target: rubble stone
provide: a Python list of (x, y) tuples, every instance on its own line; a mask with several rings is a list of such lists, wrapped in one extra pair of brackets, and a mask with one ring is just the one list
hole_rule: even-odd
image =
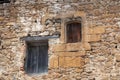
[[(120, 0), (9, 0), (12, 2), (8, 3), (0, 4), (0, 80), (119, 80), (120, 78), (120, 8)], [(41, 37), (52, 36), (59, 36), (55, 38), (48, 39), (48, 72), (46, 73), (38, 74), (34, 75), (30, 75), (25, 72), (24, 67), (26, 57), (27, 47), (26, 41), (20, 39), (29, 36), (37, 36)], [(79, 22), (81, 22), (82, 32), (81, 37), (82, 37), (81, 41), (74, 43), (67, 43), (66, 38), (66, 27), (67, 21), (73, 22), (77, 20), (79, 18), (80, 18)]]

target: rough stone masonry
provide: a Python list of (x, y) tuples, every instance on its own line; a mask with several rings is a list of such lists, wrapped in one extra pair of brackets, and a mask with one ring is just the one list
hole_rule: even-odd
[[(120, 80), (120, 0), (11, 0), (10, 3), (4, 3), (0, 4), (0, 80)], [(52, 38), (48, 39), (48, 43), (49, 47), (48, 52), (48, 71), (46, 74), (30, 75), (26, 74), (24, 68), (24, 60), (26, 57), (26, 49), (27, 45), (25, 40), (21, 40), (21, 38), (31, 36), (37, 36), (42, 37), (58, 35), (58, 32), (60, 36), (56, 38)], [(81, 22), (82, 26), (82, 41), (75, 43), (66, 43), (66, 31), (65, 27), (66, 21), (72, 21), (78, 17), (82, 18)]]

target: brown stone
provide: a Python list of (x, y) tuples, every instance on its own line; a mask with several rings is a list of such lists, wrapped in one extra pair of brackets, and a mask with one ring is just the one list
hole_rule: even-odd
[(69, 76), (66, 76), (62, 77), (62, 79), (60, 80), (70, 80)]
[(115, 39), (119, 41), (120, 43), (120, 35), (118, 33), (116, 36), (115, 34)]
[(16, 36), (16, 34), (12, 32), (8, 32), (10, 31), (6, 32), (7, 33), (0, 35), (4, 38), (15, 38)]
[(113, 62), (106, 62), (105, 65), (105, 67), (109, 68), (110, 67), (113, 65)]
[(94, 41), (100, 41), (101, 37), (100, 35), (88, 35), (88, 42), (94, 42), (92, 41), (96, 42)]
[(105, 77), (101, 80), (110, 80), (110, 78), (109, 77)]
[(71, 68), (72, 67), (82, 67), (84, 64), (84, 60), (80, 57), (59, 57), (59, 67)]
[(82, 48), (82, 43), (70, 43), (66, 44), (66, 51), (77, 51), (82, 50), (83, 46)]
[(91, 62), (90, 61), (90, 59), (89, 58), (85, 58), (85, 63)]
[(85, 56), (85, 51), (80, 51), (78, 52), (57, 52), (53, 54), (55, 54), (62, 57), (68, 57), (77, 56), (81, 57), (79, 56)]
[(105, 28), (101, 26), (99, 27), (94, 27), (93, 29), (93, 33), (96, 34), (101, 34), (105, 32)]
[(61, 25), (61, 34), (60, 39), (61, 43), (66, 43), (66, 39), (65, 36), (66, 36), (64, 24), (63, 22)]
[(118, 80), (118, 77), (117, 76), (113, 76), (109, 79), (114, 80)]
[(84, 70), (80, 68), (76, 68), (75, 71), (75, 72), (80, 73)]
[(97, 56), (97, 61), (102, 62), (106, 60), (107, 59), (103, 56), (99, 56), (98, 58)]
[(4, 20), (5, 18), (4, 17), (0, 17), (0, 21)]
[(49, 60), (49, 64), (50, 62), (49, 67), (50, 68), (58, 68), (58, 57), (56, 56), (51, 56)]
[(16, 23), (12, 22), (9, 22), (5, 25), (14, 25)]
[(88, 43), (84, 43), (83, 45), (85, 50), (91, 50), (91, 45)]
[[(72, 67), (76, 67), (76, 65), (74, 61), (76, 61), (76, 59), (75, 57), (65, 57), (65, 65), (64, 66), (68, 68)], [(78, 60), (79, 62), (79, 59)], [(78, 64), (79, 64), (80, 63), (78, 63)], [(76, 63), (77, 63), (77, 62), (76, 62)]]
[(93, 28), (89, 28), (88, 33), (89, 34), (94, 34)]
[(8, 47), (11, 43), (11, 41), (9, 40), (4, 40), (3, 43), (3, 45), (8, 45)]
[(59, 57), (59, 67), (64, 67), (65, 65), (65, 57)]
[(66, 51), (66, 44), (57, 44), (53, 45), (53, 46), (52, 48), (54, 52), (62, 51)]
[(89, 33), (87, 34), (94, 35), (105, 33), (105, 27), (103, 26), (97, 26), (99, 27), (89, 28), (88, 32)]
[(116, 55), (116, 61), (119, 62), (120, 62), (120, 55)]
[(84, 11), (78, 11), (74, 13), (74, 16), (77, 17), (79, 16), (84, 17), (86, 15)]

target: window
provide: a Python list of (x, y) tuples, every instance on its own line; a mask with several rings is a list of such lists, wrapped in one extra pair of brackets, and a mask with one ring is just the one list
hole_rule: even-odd
[(80, 42), (82, 37), (81, 33), (82, 35), (81, 30), (81, 23), (75, 22), (71, 22), (73, 23), (69, 23), (66, 25), (66, 29), (67, 33), (66, 32), (67, 36), (66, 34), (67, 38), (67, 42), (70, 43)]
[(0, 4), (6, 3), (10, 3), (10, 0), (0, 0)]
[(26, 72), (26, 73), (30, 74), (43, 73), (48, 71), (48, 45), (47, 41), (43, 41), (41, 42), (27, 42), (27, 52), (25, 60), (25, 64), (24, 68)]

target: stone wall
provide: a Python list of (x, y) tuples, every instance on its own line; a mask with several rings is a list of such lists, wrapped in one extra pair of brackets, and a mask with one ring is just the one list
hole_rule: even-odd
[[(119, 80), (120, 78), (120, 35), (119, 37), (120, 31), (120, 1), (118, 0), (16, 0), (15, 2), (11, 0), (11, 3), (8, 3), (0, 4), (0, 80)], [(26, 52), (26, 46), (25, 41), (20, 40), (20, 38), (27, 36), (51, 36), (57, 34), (55, 33), (60, 33), (61, 36), (59, 38), (49, 39), (49, 62), (48, 67), (49, 69), (47, 74), (43, 74), (31, 76), (25, 73), (24, 69), (23, 68), (24, 64), (24, 60)], [(69, 18), (74, 17), (82, 17), (82, 41), (77, 43), (66, 43), (65, 38), (65, 28), (64, 30), (65, 24), (65, 19), (69, 17)], [(61, 23), (54, 23), (54, 19), (61, 19)], [(46, 19), (50, 19), (53, 21), (47, 24), (46, 24)]]

